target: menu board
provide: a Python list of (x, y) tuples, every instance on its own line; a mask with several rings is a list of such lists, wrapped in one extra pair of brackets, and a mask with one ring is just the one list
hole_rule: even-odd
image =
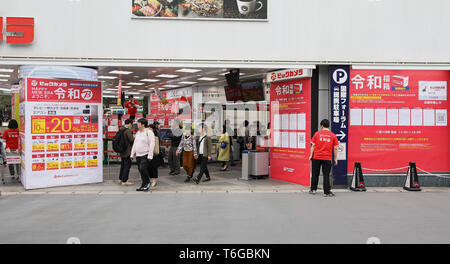
[(270, 150), (271, 164), (270, 168), (271, 172), (271, 178), (290, 182), (308, 186), (310, 185), (310, 165), (309, 156), (310, 152), (311, 124), (311, 102), (311, 78), (302, 79), (283, 81), (271, 83), (270, 95), (271, 113), (271, 146)]
[(350, 97), (348, 170), (352, 171), (355, 162), (361, 162), (364, 173), (370, 173), (375, 171), (396, 172), (405, 172), (404, 166), (408, 166), (409, 162), (415, 162), (418, 167), (429, 172), (450, 172), (450, 148), (450, 130), (448, 124), (449, 105), (448, 100), (449, 95), (448, 84), (450, 80), (450, 71), (428, 71), (412, 70), (408, 71), (392, 70), (351, 70), (350, 89)]
[(159, 19), (163, 18), (170, 19), (189, 19), (212, 20), (244, 20), (267, 21), (268, 17), (268, 0), (132, 0), (132, 10), (131, 8), (132, 18), (152, 18)]
[(73, 81), (29, 78), (21, 81), (21, 87), (24, 91), (25, 97), (21, 104), (24, 109), (24, 117), (25, 129), (22, 133), (23, 145), (28, 146), (22, 153), (22, 161), (32, 161), (22, 163), (23, 168), (22, 179), (25, 189), (29, 189), (68, 185), (102, 182), (103, 178), (102, 169), (102, 132), (103, 118), (101, 99), (101, 84), (97, 82)]

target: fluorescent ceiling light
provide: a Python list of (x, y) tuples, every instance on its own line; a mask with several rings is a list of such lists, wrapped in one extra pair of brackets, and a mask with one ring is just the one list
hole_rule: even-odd
[(10, 75), (0, 74), (0, 77), (5, 78), (9, 78), (12, 76)]
[(0, 79), (0, 82), (8, 82), (8, 79)]
[(111, 76), (98, 76), (98, 79), (108, 79), (109, 80), (116, 79), (119, 77)]
[(158, 82), (161, 80), (153, 79), (143, 79), (139, 81), (143, 82)]
[(104, 95), (103, 97), (106, 98), (117, 98), (117, 96)]
[[(224, 76), (230, 72), (224, 72), (226, 73), (222, 73), (219, 75)], [(240, 73), (240, 76), (247, 75), (244, 73)]]
[(202, 81), (214, 81), (219, 79), (217, 78), (203, 77), (197, 80)]
[(12, 90), (5, 88), (0, 88), (0, 91), (5, 91), (9, 92)]
[(178, 85), (165, 85), (162, 87), (169, 88), (176, 88), (181, 86)]
[(180, 82), (179, 84), (188, 85), (190, 85), (198, 83), (199, 82), (195, 82), (183, 81), (184, 82)]
[(119, 74), (128, 75), (133, 73), (134, 72), (124, 71), (119, 71), (115, 70), (115, 71), (108, 72), (111, 74)]
[(131, 82), (126, 84), (130, 85), (139, 86), (144, 85), (144, 83), (139, 83)]
[(136, 92), (128, 92), (125, 94), (134, 95), (139, 95), (142, 93)]
[(104, 94), (115, 94), (118, 92), (116, 91), (103, 91)]
[[(126, 86), (122, 85), (122, 88), (128, 89), (126, 88), (131, 88), (131, 86)], [(119, 86), (116, 86), (116, 88), (119, 88)]]
[(176, 70), (176, 72), (189, 73), (194, 73), (199, 72), (202, 70), (194, 69), (178, 69), (180, 70)]
[(1, 72), (11, 73), (14, 72), (14, 69), (0, 69), (0, 73)]
[(155, 77), (164, 78), (170, 78), (168, 79), (179, 77), (178, 75), (163, 74), (157, 76)]

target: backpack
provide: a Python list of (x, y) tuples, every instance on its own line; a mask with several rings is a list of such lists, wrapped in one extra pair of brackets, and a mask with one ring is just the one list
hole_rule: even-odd
[[(155, 142), (155, 144), (153, 154), (155, 156), (160, 154), (159, 141), (159, 137), (154, 134)], [(148, 129), (147, 131), (147, 136), (148, 134)]]
[(117, 153), (122, 153), (126, 151), (127, 147), (125, 140), (123, 135), (124, 135), (125, 130), (119, 130), (113, 138), (112, 140), (112, 144), (113, 150)]

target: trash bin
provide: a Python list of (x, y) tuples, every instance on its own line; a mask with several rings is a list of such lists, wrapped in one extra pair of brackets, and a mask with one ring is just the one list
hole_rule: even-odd
[(244, 150), (242, 154), (242, 173), (241, 180), (249, 180), (249, 154), (247, 150)]
[(249, 165), (249, 172), (250, 176), (259, 178), (264, 177), (269, 175), (269, 152), (265, 151), (264, 152), (260, 151), (252, 151), (247, 155), (249, 155), (249, 159), (248, 157), (249, 162), (248, 167)]

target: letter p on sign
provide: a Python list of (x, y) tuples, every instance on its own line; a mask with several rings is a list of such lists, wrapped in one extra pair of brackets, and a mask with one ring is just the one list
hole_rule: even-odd
[(345, 70), (341, 69), (336, 69), (333, 74), (333, 80), (338, 84), (342, 84), (346, 82), (348, 78), (347, 72)]

